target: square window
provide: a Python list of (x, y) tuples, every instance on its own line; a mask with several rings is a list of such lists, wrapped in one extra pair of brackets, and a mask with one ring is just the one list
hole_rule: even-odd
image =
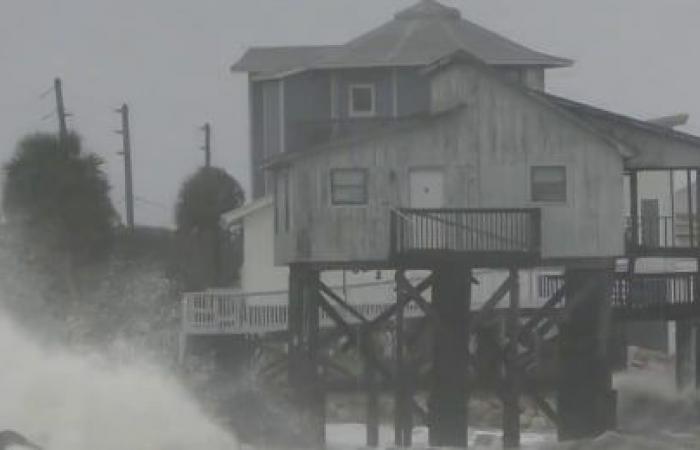
[(333, 169), (331, 172), (331, 200), (333, 205), (363, 205), (367, 203), (368, 192), (367, 191), (367, 171), (364, 169)]
[(566, 168), (563, 166), (536, 166), (531, 168), (531, 195), (532, 201), (539, 202), (566, 202), (567, 198), (567, 191)]
[(374, 86), (370, 84), (365, 85), (350, 85), (350, 97), (349, 101), (350, 111), (349, 110), (350, 116), (373, 116), (375, 113), (375, 93)]

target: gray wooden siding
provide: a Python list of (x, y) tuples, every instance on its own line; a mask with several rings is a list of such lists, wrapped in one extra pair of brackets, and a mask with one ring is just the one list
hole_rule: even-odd
[(323, 127), (328, 125), (328, 121), (331, 116), (330, 108), (331, 104), (330, 95), (330, 76), (328, 72), (314, 71), (316, 72), (306, 72), (289, 77), (285, 79), (285, 121), (286, 151), (296, 151), (305, 150), (309, 142), (313, 140), (313, 136), (321, 131)]
[(403, 69), (397, 69), (397, 95), (398, 116), (408, 116), (423, 113), (429, 110), (430, 100), (430, 82), (429, 78), (421, 73), (421, 69), (415, 68), (407, 68)]
[[(556, 111), (543, 106), (525, 94), (474, 68), (443, 71), (435, 80), (433, 92), (437, 99), (456, 98), (466, 105), (428, 121), (421, 126), (309, 155), (293, 164), (290, 171), (292, 210), (291, 231), (276, 238), (276, 262), (283, 264), (304, 261), (352, 261), (385, 260), (389, 253), (389, 208), (408, 205), (408, 173), (411, 168), (422, 167), (443, 168), (445, 175), (446, 206), (460, 208), (500, 208), (541, 207), (543, 220), (542, 250), (545, 258), (613, 257), (623, 254), (623, 164), (621, 155), (605, 141), (564, 118)], [(360, 167), (369, 169), (369, 204), (365, 206), (331, 206), (328, 179), (331, 168)], [(538, 204), (530, 201), (530, 168), (534, 165), (563, 165), (567, 167), (568, 198), (564, 204)]]
[(350, 69), (335, 72), (335, 79), (336, 117), (340, 119), (345, 119), (349, 117), (349, 89), (352, 84), (371, 84), (375, 86), (375, 105), (376, 117), (391, 117), (393, 110), (392, 79), (392, 69), (388, 68), (380, 68), (378, 69)]
[(260, 167), (264, 158), (262, 146), (262, 92), (261, 83), (249, 82), (250, 121), (250, 140), (251, 152), (250, 156), (251, 172), (252, 198), (256, 199), (265, 195), (265, 173)]
[(264, 159), (267, 159), (282, 152), (283, 148), (282, 143), (282, 130), (281, 132), (282, 120), (281, 109), (282, 81), (278, 80), (266, 81), (261, 83), (262, 97), (262, 143)]

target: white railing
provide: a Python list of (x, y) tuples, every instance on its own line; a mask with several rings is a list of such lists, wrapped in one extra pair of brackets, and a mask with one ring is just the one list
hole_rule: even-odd
[[(183, 333), (188, 335), (239, 334), (261, 334), (286, 330), (288, 321), (288, 291), (245, 293), (230, 291), (206, 291), (202, 292), (186, 293), (183, 297), (183, 312), (182, 321)], [(364, 317), (370, 320), (378, 316), (396, 302), (394, 281), (351, 285), (345, 288), (337, 287), (332, 289), (340, 296), (346, 299), (351, 306)], [(418, 317), (424, 315), (419, 307), (412, 301), (405, 310), (405, 317)], [(335, 307), (339, 314), (349, 324), (357, 324), (359, 320), (343, 309)], [(320, 317), (320, 327), (327, 328), (335, 326), (334, 321), (321, 310)]]

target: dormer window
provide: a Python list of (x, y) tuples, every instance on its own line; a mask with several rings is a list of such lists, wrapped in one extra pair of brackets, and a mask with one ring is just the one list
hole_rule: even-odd
[(349, 88), (349, 113), (350, 117), (370, 117), (376, 114), (376, 107), (375, 87), (371, 84), (352, 84)]

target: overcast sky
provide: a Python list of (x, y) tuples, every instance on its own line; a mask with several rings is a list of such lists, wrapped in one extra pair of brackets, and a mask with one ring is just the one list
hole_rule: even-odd
[[(209, 120), (214, 127), (214, 164), (224, 167), (248, 188), (247, 83), (244, 75), (228, 73), (228, 68), (247, 47), (261, 45), (340, 44), (390, 19), (396, 10), (412, 5), (416, 0), (0, 0), (0, 161), (5, 162), (13, 153), (17, 141), (25, 132), (56, 130), (56, 118), (41, 119), (54, 109), (53, 96), (39, 97), (51, 87), (54, 76), (63, 77), (65, 102), (71, 114), (70, 126), (84, 136), (86, 148), (103, 156), (118, 210), (123, 213), (123, 162), (116, 153), (120, 148), (119, 117), (111, 110), (128, 101), (132, 111), (137, 223), (171, 226), (172, 208), (180, 184), (202, 161), (200, 125)], [(549, 71), (549, 91), (644, 119), (682, 111), (692, 114), (686, 131), (700, 133), (700, 49), (700, 2), (696, 0), (444, 0), (446, 4), (461, 8), (464, 17), (535, 49), (576, 60), (574, 68)]]

